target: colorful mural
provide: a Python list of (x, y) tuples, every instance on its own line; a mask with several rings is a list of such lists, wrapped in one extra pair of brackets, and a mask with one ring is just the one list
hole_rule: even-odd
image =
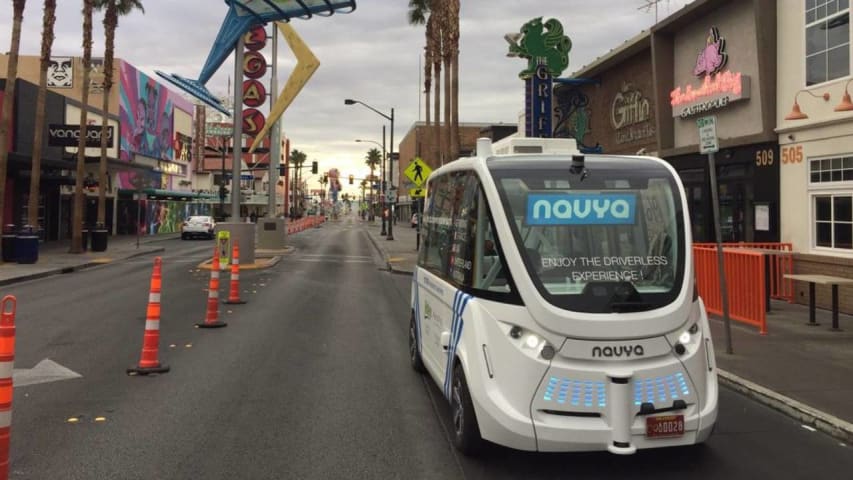
[(126, 62), (121, 62), (120, 67), (121, 92), (120, 97), (121, 143), (121, 160), (131, 161), (134, 153), (161, 160), (174, 161), (173, 135), (174, 123), (174, 109), (178, 108), (186, 112), (193, 112), (191, 103)]
[(180, 232), (182, 222), (187, 218), (194, 215), (211, 215), (211, 205), (206, 203), (164, 200), (143, 200), (139, 202), (123, 198), (119, 203), (119, 208), (117, 218), (117, 233), (122, 234), (135, 234), (138, 230), (141, 235), (151, 235)]

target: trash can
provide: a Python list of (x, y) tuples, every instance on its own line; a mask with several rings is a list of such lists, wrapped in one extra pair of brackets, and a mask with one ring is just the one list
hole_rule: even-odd
[(103, 252), (107, 250), (108, 238), (108, 231), (104, 224), (97, 224), (94, 230), (91, 231), (91, 250), (94, 252)]
[(81, 240), (82, 245), (81, 247), (83, 251), (87, 251), (88, 250), (89, 236), (90, 229), (89, 229), (88, 225), (84, 224), (82, 227), (81, 234), (82, 242)]
[(15, 262), (15, 255), (14, 250), (16, 234), (15, 233), (15, 226), (12, 224), (8, 224), (4, 226), (2, 234), (2, 262)]
[(22, 264), (32, 264), (38, 262), (39, 239), (36, 228), (30, 225), (24, 225), (19, 231), (15, 239), (14, 250), (17, 263)]

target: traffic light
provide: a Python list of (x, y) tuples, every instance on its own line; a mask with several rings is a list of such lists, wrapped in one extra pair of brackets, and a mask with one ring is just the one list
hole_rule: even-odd
[(349, 183), (351, 186), (354, 182), (354, 176), (355, 175), (351, 174), (349, 176)]
[(317, 174), (318, 172), (318, 162), (313, 160), (311, 170), (312, 174)]

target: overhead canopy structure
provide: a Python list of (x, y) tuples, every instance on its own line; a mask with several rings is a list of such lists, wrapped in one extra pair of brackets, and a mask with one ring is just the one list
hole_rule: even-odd
[(275, 21), (289, 21), (294, 18), (309, 19), (315, 16), (329, 16), (337, 12), (350, 13), (356, 9), (356, 0), (224, 0), (229, 9), (197, 80), (177, 75), (156, 71), (157, 74), (208, 105), (227, 115), (231, 114), (221, 103), (219, 99), (208, 90), (205, 85), (225, 61), (234, 49), (240, 36), (249, 31), (253, 26)]

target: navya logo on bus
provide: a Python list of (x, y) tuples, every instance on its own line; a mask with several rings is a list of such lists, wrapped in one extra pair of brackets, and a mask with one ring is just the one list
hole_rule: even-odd
[(617, 194), (605, 193), (596, 194), (566, 193), (530, 193), (527, 198), (527, 210), (526, 221), (527, 225), (617, 225), (631, 224), (635, 223), (636, 195), (621, 193)]

